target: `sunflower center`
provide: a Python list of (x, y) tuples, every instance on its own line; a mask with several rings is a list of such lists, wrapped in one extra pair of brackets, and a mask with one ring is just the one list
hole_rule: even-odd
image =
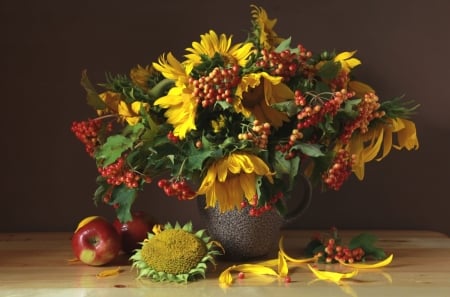
[(193, 234), (183, 230), (173, 229), (168, 229), (156, 235), (143, 245), (141, 252), (143, 258), (147, 265), (157, 271), (175, 274), (182, 274), (187, 273), (198, 264), (207, 253), (207, 249), (204, 242)]
[(243, 100), (243, 106), (248, 109), (250, 108), (250, 109), (260, 104), (261, 101), (264, 100), (264, 84), (262, 81), (259, 85), (254, 88), (251, 88), (247, 91), (242, 94)]

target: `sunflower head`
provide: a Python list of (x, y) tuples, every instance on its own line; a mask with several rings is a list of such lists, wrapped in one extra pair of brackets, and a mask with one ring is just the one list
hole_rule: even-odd
[(156, 230), (155, 234), (149, 233), (147, 238), (141, 243), (142, 247), (136, 250), (134, 254), (129, 258), (133, 262), (132, 267), (139, 269), (138, 278), (147, 277), (155, 281), (168, 281), (182, 283), (194, 280), (198, 275), (205, 277), (208, 262), (214, 263), (214, 256), (221, 254), (214, 248), (217, 243), (210, 241), (210, 237), (207, 236), (205, 230), (194, 232), (191, 222), (182, 226), (177, 223), (173, 226), (169, 223), (164, 226), (162, 231)]

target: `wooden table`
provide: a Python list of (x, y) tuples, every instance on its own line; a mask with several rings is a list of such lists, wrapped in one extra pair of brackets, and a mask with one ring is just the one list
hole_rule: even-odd
[[(132, 271), (126, 256), (119, 257), (116, 262), (107, 267), (93, 267), (78, 263), (71, 263), (67, 260), (73, 258), (70, 242), (71, 233), (0, 233), (0, 296), (47, 296), (106, 296), (110, 297), (119, 296), (131, 297), (136, 296), (175, 296), (179, 297), (188, 296), (261, 296), (380, 296), (384, 297), (393, 296), (450, 296), (450, 239), (443, 234), (426, 231), (373, 231), (368, 232), (378, 237), (377, 245), (385, 250), (387, 254), (394, 253), (394, 260), (389, 266), (373, 270), (360, 270), (356, 277), (342, 282), (340, 286), (328, 281), (318, 281), (308, 269), (300, 266), (290, 271), (292, 282), (287, 284), (275, 277), (248, 275), (242, 280), (237, 279), (231, 287), (225, 288), (220, 287), (217, 278), (220, 272), (233, 263), (220, 262), (216, 271), (208, 270), (207, 278), (187, 284), (159, 283), (136, 279), (136, 271)], [(286, 250), (291, 256), (298, 257), (308, 241), (313, 231), (293, 231), (283, 231)], [(121, 265), (122, 273), (115, 276), (100, 279), (96, 277), (97, 273), (108, 268), (112, 268)], [(341, 231), (344, 242), (361, 231)]]

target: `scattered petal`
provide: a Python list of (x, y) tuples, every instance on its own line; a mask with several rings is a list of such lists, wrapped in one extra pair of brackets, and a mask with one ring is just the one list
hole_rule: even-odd
[(102, 278), (112, 276), (118, 275), (121, 271), (120, 267), (118, 267), (114, 269), (110, 269), (104, 270), (100, 272), (95, 276), (98, 278)]
[(300, 259), (293, 258), (287, 255), (283, 247), (283, 237), (281, 237), (279, 241), (279, 251), (282, 256), (287, 260), (294, 263), (307, 263), (316, 261), (317, 257), (313, 257)]
[(73, 258), (67, 259), (67, 261), (69, 264), (73, 264), (81, 261), (77, 258), (75, 257)]
[(251, 273), (259, 275), (268, 275), (279, 276), (279, 275), (274, 269), (258, 264), (241, 264), (239, 265), (234, 265), (229, 267), (220, 274), (219, 279), (219, 283), (222, 285), (231, 285), (233, 281), (233, 279), (231, 275), (231, 271), (237, 271), (247, 273)]
[(289, 272), (288, 265), (286, 259), (280, 251), (278, 254), (278, 273), (280, 277), (285, 277), (287, 276)]
[(308, 268), (313, 272), (318, 279), (325, 280), (329, 280), (338, 284), (339, 283), (341, 279), (350, 278), (351, 278), (357, 275), (358, 271), (359, 270), (355, 270), (353, 271), (348, 273), (344, 273), (328, 271), (322, 271), (314, 268), (309, 264), (308, 263)]

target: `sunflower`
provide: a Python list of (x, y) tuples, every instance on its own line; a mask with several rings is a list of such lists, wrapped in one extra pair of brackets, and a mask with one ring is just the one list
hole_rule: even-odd
[[(388, 119), (384, 122), (378, 124), (366, 133), (362, 134), (356, 134), (344, 148), (356, 156), (355, 163), (352, 169), (356, 176), (361, 180), (364, 178), (364, 167), (365, 163), (369, 162), (376, 158), (377, 161), (380, 161), (389, 154), (392, 147), (399, 150), (405, 148), (408, 150), (419, 149), (419, 143), (417, 137), (415, 124), (412, 121), (400, 118), (395, 118), (393, 119)], [(397, 132), (397, 138), (398, 144), (393, 144), (393, 134)]]
[(276, 24), (277, 19), (269, 19), (266, 11), (262, 7), (258, 7), (254, 5), (250, 5), (253, 9), (251, 12), (254, 22), (256, 26), (259, 31), (259, 44), (265, 49), (269, 50), (274, 48), (280, 44), (284, 39), (279, 37), (273, 29)]
[(249, 117), (252, 115), (258, 120), (262, 122), (267, 122), (276, 128), (280, 127), (284, 122), (289, 121), (287, 114), (278, 110), (271, 105), (283, 102), (294, 98), (294, 94), (288, 86), (281, 82), (282, 78), (280, 77), (272, 76), (265, 72), (261, 72), (259, 73), (251, 73), (244, 76), (237, 88), (236, 93), (236, 97), (242, 100), (235, 100), (234, 107), (236, 111), (242, 113), (245, 117)]
[(185, 64), (190, 68), (202, 63), (202, 56), (206, 56), (212, 59), (217, 53), (221, 56), (227, 64), (238, 65), (243, 67), (247, 64), (249, 57), (252, 52), (253, 44), (251, 43), (239, 43), (232, 46), (231, 43), (232, 37), (227, 37), (224, 33), (219, 36), (212, 30), (207, 33), (201, 35), (201, 42), (192, 42), (192, 48), (188, 48), (185, 50), (191, 53), (184, 56), (188, 59)]
[(215, 207), (217, 203), (222, 212), (241, 207), (241, 203), (244, 197), (251, 203), (253, 203), (257, 191), (256, 187), (257, 177), (265, 176), (273, 184), (272, 174), (266, 163), (258, 157), (249, 153), (235, 152), (213, 163), (208, 169), (207, 173), (202, 182), (197, 192), (198, 195), (206, 194), (206, 207)]
[(217, 242), (211, 241), (204, 229), (194, 232), (191, 221), (183, 226), (178, 223), (173, 226), (169, 223), (164, 226), (162, 232), (160, 228), (153, 228), (154, 234), (148, 232), (148, 238), (141, 243), (142, 247), (136, 250), (134, 254), (130, 258), (132, 261), (132, 268), (137, 268), (138, 272), (138, 278), (146, 277), (156, 281), (165, 281), (183, 283), (194, 280), (199, 276), (205, 277), (208, 262), (215, 264), (214, 257), (221, 254), (214, 246), (220, 246)]
[(148, 111), (149, 107), (149, 104), (144, 102), (139, 101), (135, 101), (130, 104), (122, 100), (121, 94), (109, 91), (99, 94), (99, 98), (105, 103), (106, 107), (104, 110), (96, 110), (99, 115), (110, 113), (119, 115), (120, 119), (124, 120), (130, 125), (134, 125), (138, 123), (141, 119), (140, 112), (142, 108)]
[(130, 78), (133, 83), (141, 88), (147, 91), (149, 87), (148, 84), (149, 79), (152, 75), (152, 69), (149, 65), (144, 67), (137, 65), (137, 66), (131, 69), (130, 72)]
[(196, 126), (195, 122), (197, 107), (196, 97), (194, 96), (192, 87), (189, 83), (189, 78), (188, 73), (190, 70), (182, 65), (170, 52), (165, 59), (165, 56), (160, 57), (158, 63), (154, 63), (153, 67), (162, 73), (164, 77), (175, 81), (175, 86), (170, 89), (167, 95), (159, 98), (154, 103), (154, 105), (167, 109), (165, 113), (167, 120), (167, 122), (174, 126), (173, 134), (181, 139), (185, 138), (187, 133), (192, 130), (196, 130)]

